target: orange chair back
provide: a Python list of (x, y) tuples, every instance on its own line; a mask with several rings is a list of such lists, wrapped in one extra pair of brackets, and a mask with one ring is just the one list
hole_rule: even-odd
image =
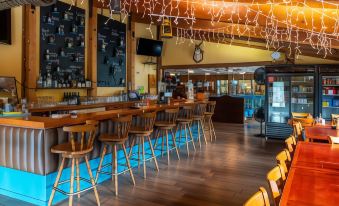
[(289, 152), (292, 153), (294, 152), (294, 145), (295, 145), (293, 137), (289, 136), (291, 137), (288, 137), (285, 141), (286, 146)]
[(278, 206), (280, 201), (281, 193), (283, 189), (284, 183), (286, 179), (284, 169), (281, 165), (277, 165), (277, 166), (267, 173), (267, 179), (272, 196), (274, 200), (275, 205)]
[(292, 112), (292, 117), (295, 118), (305, 118), (313, 116), (309, 113), (304, 113)]
[(289, 173), (288, 172), (288, 166), (286, 165), (289, 165), (291, 161), (291, 157), (289, 151), (286, 149), (285, 149), (279, 153), (278, 154), (276, 157), (277, 163), (281, 165), (284, 169), (285, 174)]
[(312, 126), (316, 123), (315, 122), (314, 118), (293, 118), (293, 123), (295, 124), (296, 122), (300, 122), (302, 126), (303, 127), (308, 126)]
[(270, 204), (268, 194), (264, 187), (260, 187), (258, 192), (257, 192), (244, 203), (244, 206), (270, 206)]

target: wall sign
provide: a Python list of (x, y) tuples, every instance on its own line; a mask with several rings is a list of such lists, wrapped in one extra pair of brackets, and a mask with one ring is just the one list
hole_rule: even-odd
[(98, 33), (97, 46), (98, 50), (97, 55), (97, 87), (125, 87), (126, 83), (126, 24), (121, 23), (117, 21), (110, 19), (102, 15), (98, 15)]
[(85, 80), (84, 68), (85, 56), (85, 11), (82, 9), (58, 1), (56, 4), (46, 7), (41, 7), (40, 22), (41, 22), (40, 31), (40, 76), (38, 82), (38, 87), (46, 87), (50, 88), (63, 87), (82, 87)]

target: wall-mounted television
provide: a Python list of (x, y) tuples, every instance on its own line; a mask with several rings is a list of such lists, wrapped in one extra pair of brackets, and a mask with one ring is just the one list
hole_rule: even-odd
[(11, 44), (11, 9), (8, 9), (4, 10), (0, 10), (0, 43), (5, 44)]
[(162, 51), (163, 43), (162, 41), (153, 40), (151, 39), (139, 38), (137, 46), (137, 53), (138, 55), (153, 56), (157, 56), (157, 57), (161, 56)]

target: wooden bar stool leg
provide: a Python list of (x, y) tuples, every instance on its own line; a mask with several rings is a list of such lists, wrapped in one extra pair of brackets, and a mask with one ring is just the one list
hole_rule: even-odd
[(174, 146), (175, 147), (178, 159), (179, 161), (180, 159), (178, 148), (176, 142), (176, 138), (174, 134), (172, 129), (171, 128), (172, 138), (172, 139)]
[(193, 137), (192, 132), (190, 126), (191, 125), (188, 125), (189, 135), (190, 133), (190, 138), (191, 138), (194, 151), (196, 151), (196, 149)]
[(157, 160), (155, 155), (153, 146), (152, 145), (151, 140), (149, 136), (147, 136), (151, 151), (155, 166), (157, 171), (159, 172), (159, 169)]
[(85, 160), (87, 168), (89, 174), (90, 180), (92, 184), (95, 196), (97, 203), (98, 206), (100, 206), (100, 202), (99, 197), (96, 186), (92, 173), (88, 159), (87, 155), (86, 157), (85, 155)]
[(164, 142), (165, 135), (165, 131), (162, 130), (161, 135), (161, 155), (163, 158), (164, 154), (164, 148), (165, 140)]
[(135, 139), (134, 136), (130, 145), (129, 155), (129, 159), (130, 158), (132, 154), (134, 145), (135, 145)]
[(168, 134), (168, 130), (166, 130), (166, 138), (165, 136), (166, 140), (166, 144), (167, 154), (168, 166), (170, 163), (170, 152), (169, 147)]
[(118, 193), (118, 177), (117, 172), (118, 174), (117, 168), (118, 170), (117, 163), (117, 145), (115, 144), (113, 144), (112, 159), (112, 179), (114, 183), (115, 190), (115, 194), (117, 197)]
[(207, 146), (207, 142), (206, 135), (204, 129), (204, 120), (203, 119), (199, 121), (201, 125), (202, 133), (202, 134), (204, 138), (205, 143)]
[[(182, 133), (182, 127), (180, 123), (177, 127), (177, 131), (179, 130), (179, 147), (181, 143)], [(177, 132), (176, 132), (176, 133), (177, 133)]]
[(99, 164), (98, 169), (96, 173), (95, 182), (97, 183), (99, 175), (100, 174), (103, 162), (105, 156), (107, 151), (107, 146), (105, 143), (103, 150), (102, 155), (101, 153), (101, 158)]
[(155, 133), (155, 137), (154, 148), (156, 148), (158, 143), (158, 141), (160, 134), (160, 129), (158, 128)]
[(186, 123), (184, 126), (184, 130), (186, 142), (187, 156), (189, 156), (189, 148), (188, 141), (187, 128)]
[(213, 140), (212, 127), (212, 125), (211, 118), (208, 118), (208, 126), (210, 138), (211, 143)]
[(50, 197), (48, 204), (48, 206), (51, 206), (53, 201), (56, 190), (54, 189), (57, 188), (60, 178), (62, 174), (63, 169), (64, 167), (65, 159), (66, 158), (62, 157), (61, 165), (60, 165), (58, 173), (54, 184), (53, 187)]
[(144, 137), (140, 138), (142, 139), (142, 144), (141, 142), (142, 146), (141, 144), (142, 148), (142, 155), (143, 165), (144, 179), (146, 179), (146, 165), (145, 154), (144, 141)]
[(141, 142), (140, 144), (141, 140), (143, 143), (143, 138), (138, 137), (138, 144), (137, 142), (138, 146), (138, 168), (140, 168), (140, 155), (141, 157), (140, 153), (141, 151), (140, 150)]
[(199, 121), (195, 121), (197, 124), (198, 138), (199, 146), (201, 149), (201, 142), (200, 129), (200, 125)]
[(71, 169), (70, 185), (70, 190), (69, 194), (70, 192), (69, 202), (69, 206), (72, 206), (73, 204), (73, 193), (74, 189), (73, 191), (74, 183), (74, 174), (75, 160), (76, 159), (72, 158)]
[(216, 135), (213, 123), (212, 118), (211, 120), (211, 124), (214, 137), (214, 138), (216, 142), (216, 137), (217, 139)]
[[(79, 160), (77, 157), (76, 162), (76, 171), (77, 185), (77, 192), (81, 191), (80, 190), (80, 171), (79, 164)], [(80, 197), (80, 193), (76, 196), (78, 196), (79, 199)]]
[(132, 179), (133, 185), (135, 185), (135, 181), (132, 169), (130, 163), (129, 158), (126, 151), (125, 144), (122, 145), (124, 153), (126, 160), (126, 161), (130, 175), (131, 179)]

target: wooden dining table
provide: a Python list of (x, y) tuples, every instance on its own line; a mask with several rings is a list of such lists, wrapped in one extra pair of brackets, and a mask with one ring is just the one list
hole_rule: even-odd
[(305, 127), (305, 133), (306, 139), (307, 139), (312, 142), (315, 140), (328, 141), (328, 136), (339, 136), (339, 130), (335, 129), (332, 129), (331, 125), (315, 125), (313, 126)]
[(315, 205), (320, 206), (324, 205), (329, 206), (339, 205), (339, 146), (337, 145), (326, 144), (307, 142), (299, 142), (296, 149), (288, 176), (282, 194), (280, 204), (282, 206), (310, 206)]

